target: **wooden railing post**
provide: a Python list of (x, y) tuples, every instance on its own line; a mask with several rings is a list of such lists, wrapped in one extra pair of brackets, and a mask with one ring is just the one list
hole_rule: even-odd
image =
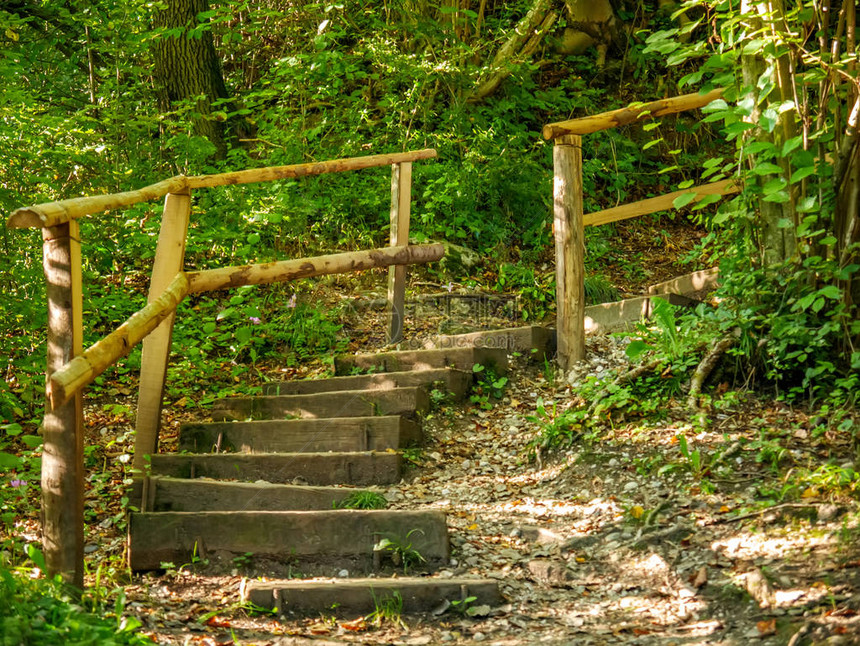
[[(153, 454), (157, 450), (165, 381), (175, 315), (171, 312), (143, 342), (133, 465), (135, 469), (142, 471), (146, 464), (145, 456)], [(166, 195), (147, 302), (151, 302), (161, 295), (184, 265), (184, 258), (191, 203), (190, 189), (179, 193), (170, 193)]]
[(584, 312), (585, 308), (584, 277), (584, 243), (581, 136), (576, 135), (567, 135), (556, 138), (553, 154), (554, 170), (554, 229), (556, 253), (556, 293), (558, 363), (564, 371), (585, 356)]
[[(79, 588), (83, 588), (84, 506), (84, 480), (82, 396), (80, 392), (66, 403), (54, 409), (48, 401), (44, 420), (41, 482), (43, 523), (42, 528), (44, 557), (49, 576), (59, 574), (67, 582)], [(72, 221), (43, 229), (43, 261), (47, 284), (48, 318), (47, 349), (47, 377), (82, 352), (82, 300), (80, 238), (78, 222)]]
[[(408, 246), (410, 218), (412, 162), (407, 162), (392, 164), (391, 197), (390, 226), (390, 246)], [(389, 322), (388, 343), (396, 343), (402, 341), (405, 309), (405, 290), (406, 268), (405, 264), (389, 267), (388, 294)]]

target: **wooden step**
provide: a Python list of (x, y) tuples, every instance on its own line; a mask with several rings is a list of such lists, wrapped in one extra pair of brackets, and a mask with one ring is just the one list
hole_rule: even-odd
[[(374, 546), (384, 537), (416, 551), (426, 560), (416, 570), (427, 571), (448, 562), (449, 546), (445, 513), (439, 511), (330, 510), (326, 511), (248, 511), (131, 513), (129, 523), (129, 562), (132, 570), (141, 571), (163, 569), (163, 563), (172, 563), (177, 566), (192, 562), (193, 558), (212, 560), (213, 566), (230, 564), (230, 560), (250, 553), (253, 557), (288, 563), (302, 570), (335, 573), (342, 568), (358, 572), (376, 571), (375, 560), (392, 555), (389, 551), (374, 554)], [(392, 567), (384, 560), (376, 563), (386, 572)]]
[(287, 420), (266, 420), (246, 422), (199, 423), (181, 425), (179, 439), (179, 450), (193, 453), (220, 452), (263, 453), (288, 453), (362, 451), (384, 451), (421, 443), (421, 426), (415, 421), (398, 416)]
[(263, 389), (263, 395), (286, 395), (307, 394), (348, 390), (389, 390), (393, 388), (427, 385), (441, 387), (458, 399), (467, 396), (472, 383), (471, 366), (469, 371), (446, 368), (431, 370), (382, 373), (333, 377), (334, 378), (298, 380), (266, 384)]
[(358, 493), (366, 493), (367, 490), (339, 487), (319, 487), (276, 484), (265, 482), (229, 482), (204, 479), (189, 479), (154, 476), (144, 485), (147, 489), (146, 500), (141, 505), (142, 510), (159, 512), (168, 511), (194, 512), (205, 511), (283, 511), (328, 510), (336, 508), (345, 500)]
[(450, 367), (471, 372), (476, 363), (492, 369), (498, 374), (506, 374), (508, 367), (508, 353), (505, 349), (461, 347), (457, 348), (394, 351), (390, 352), (371, 354), (345, 355), (336, 356), (334, 361), (335, 371), (338, 375), (348, 374), (355, 370), (369, 370), (379, 372), (389, 372), (430, 370)]
[(395, 415), (413, 416), (428, 411), (430, 406), (429, 391), (427, 386), (365, 391), (361, 390), (301, 395), (293, 395), (225, 398), (214, 403), (211, 418), (218, 420), (283, 419), (288, 417), (303, 418), (329, 418)]
[(262, 581), (246, 580), (241, 589), (242, 600), (266, 609), (278, 609), (279, 613), (288, 616), (317, 615), (321, 613), (345, 616), (366, 615), (373, 611), (380, 602), (397, 594), (402, 600), (402, 613), (412, 613), (432, 611), (448, 601), (460, 601), (470, 597), (477, 597), (469, 606), (488, 605), (492, 607), (501, 605), (503, 601), (497, 581), (483, 579), (398, 577), (391, 578), (334, 579), (309, 581), (297, 580)]
[(518, 352), (538, 361), (551, 360), (556, 353), (556, 335), (555, 330), (541, 326), (527, 326), (523, 327), (479, 331), (454, 335), (438, 335), (414, 341), (407, 342), (407, 345), (419, 344), (423, 349), (442, 349), (471, 347), (503, 349), (509, 353)]
[(339, 484), (361, 486), (391, 484), (401, 481), (401, 456), (394, 452), (344, 452), (338, 453), (214, 454), (195, 455), (191, 454), (157, 454), (151, 456), (151, 474), (181, 478), (192, 478), (233, 479), (254, 482), (260, 480), (273, 483), (290, 484), (305, 484), (319, 486)]

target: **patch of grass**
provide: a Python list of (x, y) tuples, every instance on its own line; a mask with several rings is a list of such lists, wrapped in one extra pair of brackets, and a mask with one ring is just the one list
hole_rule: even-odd
[(151, 640), (137, 632), (141, 624), (137, 619), (123, 615), (125, 599), (120, 590), (112, 607), (98, 603), (91, 612), (84, 610), (71, 591), (58, 580), (34, 579), (21, 572), (0, 568), (0, 643), (12, 645), (25, 644), (104, 645), (108, 646), (153, 644)]
[(402, 618), (403, 600), (399, 592), (395, 590), (392, 594), (377, 598), (372, 591), (375, 609), (366, 617), (367, 623), (379, 627), (386, 623), (395, 625), (403, 629), (408, 628)]
[(375, 554), (381, 556), (386, 553), (395, 566), (403, 566), (404, 575), (410, 567), (426, 562), (426, 560), (420, 552), (413, 547), (411, 536), (416, 533), (424, 534), (421, 529), (415, 528), (407, 533), (404, 539), (397, 537), (383, 537), (375, 544), (373, 549)]
[(333, 507), (339, 509), (385, 509), (388, 505), (388, 501), (384, 496), (376, 492), (370, 491), (357, 491), (352, 494), (338, 503), (333, 504)]

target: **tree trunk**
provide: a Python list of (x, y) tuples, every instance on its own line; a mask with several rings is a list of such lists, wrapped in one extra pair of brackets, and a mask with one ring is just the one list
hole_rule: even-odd
[[(175, 108), (174, 103), (192, 101), (196, 112), (193, 116), (195, 134), (206, 137), (215, 147), (217, 158), (223, 158), (227, 150), (228, 132), (226, 122), (213, 116), (213, 104), (218, 100), (229, 99), (218, 58), (215, 51), (212, 35), (208, 27), (203, 27), (209, 20), (199, 21), (197, 15), (209, 10), (209, 0), (167, 0), (162, 9), (156, 12), (154, 22), (156, 29), (169, 31), (160, 35), (155, 44), (155, 73), (158, 84), (160, 108), (164, 113)], [(225, 111), (229, 111), (231, 107), (224, 106)]]
[[(758, 236), (758, 243), (761, 259), (764, 265), (776, 265), (791, 257), (796, 250), (794, 208), (790, 202), (774, 202), (761, 199), (759, 203), (760, 218)], [(753, 92), (754, 106), (753, 112), (747, 119), (752, 123), (761, 123), (761, 110), (771, 102), (760, 104), (756, 89), (759, 79), (765, 71), (764, 63), (758, 53), (742, 54), (742, 70), (744, 86)], [(760, 4), (751, 0), (742, 0), (741, 11), (746, 17), (751, 33), (758, 32), (763, 26), (758, 11)], [(770, 132), (758, 127), (752, 132), (755, 139), (780, 145), (778, 130)], [(768, 181), (775, 179), (773, 175), (758, 176), (759, 185), (764, 186)], [(787, 81), (774, 73), (773, 84), (780, 87)], [(786, 182), (791, 173), (787, 168), (784, 174)], [(785, 226), (786, 219), (793, 226)]]

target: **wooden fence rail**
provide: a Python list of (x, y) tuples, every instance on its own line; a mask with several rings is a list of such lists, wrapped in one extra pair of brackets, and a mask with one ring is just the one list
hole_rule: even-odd
[(725, 195), (738, 192), (741, 188), (732, 180), (714, 182), (589, 214), (583, 214), (582, 169), (582, 135), (638, 122), (647, 119), (703, 107), (722, 96), (724, 89), (716, 88), (705, 94), (693, 93), (576, 119), (548, 124), (542, 130), (544, 138), (554, 140), (553, 162), (554, 166), (554, 223), (556, 258), (556, 290), (558, 353), (557, 359), (563, 370), (585, 357), (584, 227), (617, 221), (673, 208), (673, 201), (682, 195), (693, 194), (693, 201), (701, 200), (705, 195)]
[[(246, 285), (261, 284), (389, 266), (389, 341), (402, 339), (405, 265), (439, 260), (445, 252), (442, 245), (408, 245), (412, 162), (436, 157), (435, 149), (414, 151), (190, 177), (177, 176), (135, 191), (65, 200), (16, 209), (7, 220), (7, 227), (43, 229), (43, 261), (47, 284), (48, 310), (48, 358), (42, 470), (43, 520), (43, 544), (48, 574), (57, 574), (78, 587), (83, 587), (83, 501), (84, 487), (82, 389), (118, 359), (128, 354), (137, 343), (143, 342), (133, 467), (143, 470), (146, 456), (157, 450), (166, 374), (176, 308), (187, 294)], [(193, 189), (295, 178), (391, 165), (391, 247), (301, 259), (191, 272), (184, 271), (184, 256)], [(165, 202), (146, 306), (84, 352), (82, 345), (82, 304), (80, 235), (78, 221), (81, 217), (164, 197)]]

